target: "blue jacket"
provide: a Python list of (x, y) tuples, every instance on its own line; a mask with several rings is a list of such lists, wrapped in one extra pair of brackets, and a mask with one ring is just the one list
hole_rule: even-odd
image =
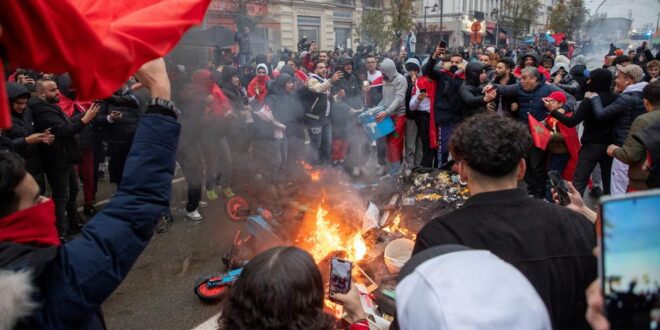
[(36, 299), (41, 307), (20, 327), (27, 329), (98, 329), (104, 327), (98, 309), (124, 279), (139, 256), (149, 243), (160, 215), (169, 205), (180, 126), (173, 118), (154, 114), (146, 114), (140, 120), (132, 147), (126, 162), (122, 183), (108, 205), (84, 226), (80, 237), (60, 247), (55, 257), (47, 266), (42, 275), (34, 280), (41, 294)]
[(576, 101), (574, 97), (556, 86), (544, 83), (539, 83), (533, 91), (529, 92), (524, 91), (520, 84), (510, 85), (494, 85), (499, 95), (506, 97), (518, 97), (519, 108), (515, 116), (526, 125), (528, 125), (528, 118), (527, 114), (530, 113), (536, 120), (541, 121), (545, 120), (549, 113), (544, 104), (542, 98), (546, 97), (554, 91), (562, 91), (568, 99), (562, 108), (567, 112), (571, 112), (575, 109)]
[(627, 138), (630, 127), (634, 119), (638, 116), (646, 112), (643, 104), (642, 89), (648, 84), (645, 82), (641, 82), (627, 87), (617, 100), (603, 108), (602, 101), (599, 96), (591, 97), (591, 103), (596, 119), (601, 120), (610, 120), (615, 122), (613, 132), (616, 145), (622, 146)]

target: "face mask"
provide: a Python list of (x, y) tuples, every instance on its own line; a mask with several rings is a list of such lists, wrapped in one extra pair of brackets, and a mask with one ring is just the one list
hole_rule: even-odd
[(450, 67), (450, 71), (453, 73), (457, 72), (459, 68), (459, 67), (455, 65), (451, 65)]

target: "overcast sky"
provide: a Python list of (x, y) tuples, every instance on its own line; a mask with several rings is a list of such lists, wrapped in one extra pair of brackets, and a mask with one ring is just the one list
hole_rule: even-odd
[[(628, 18), (629, 10), (632, 10), (633, 28), (638, 28), (647, 23), (652, 23), (655, 29), (658, 12), (660, 12), (660, 0), (605, 0), (605, 2), (600, 9), (598, 13), (606, 12), (608, 17), (623, 17)], [(596, 9), (603, 0), (584, 0), (586, 8), (593, 14)]]

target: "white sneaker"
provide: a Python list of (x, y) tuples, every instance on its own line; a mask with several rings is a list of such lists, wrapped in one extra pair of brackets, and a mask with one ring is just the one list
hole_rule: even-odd
[(194, 222), (200, 222), (203, 218), (201, 214), (199, 213), (198, 209), (193, 210), (195, 211), (190, 212), (186, 212), (186, 217), (190, 220)]
[(352, 171), (352, 175), (356, 177), (359, 176), (360, 176), (361, 172), (359, 167), (354, 167)]

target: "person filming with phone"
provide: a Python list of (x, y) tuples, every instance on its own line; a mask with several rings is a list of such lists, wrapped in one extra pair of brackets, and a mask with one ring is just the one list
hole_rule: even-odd
[(489, 250), (518, 269), (534, 286), (548, 309), (554, 329), (589, 329), (583, 314), (586, 308), (584, 291), (597, 275), (596, 261), (591, 252), (596, 245), (596, 234), (593, 224), (582, 215), (571, 210), (530, 197), (524, 189), (518, 188), (518, 182), (524, 177), (527, 166), (524, 156), (532, 146), (529, 130), (517, 121), (494, 114), (478, 114), (467, 119), (456, 128), (450, 140), (450, 152), (462, 181), (467, 182), (471, 196), (460, 209), (434, 219), (427, 223), (418, 234), (412, 256), (432, 247), (445, 244), (462, 244), (472, 248)]

